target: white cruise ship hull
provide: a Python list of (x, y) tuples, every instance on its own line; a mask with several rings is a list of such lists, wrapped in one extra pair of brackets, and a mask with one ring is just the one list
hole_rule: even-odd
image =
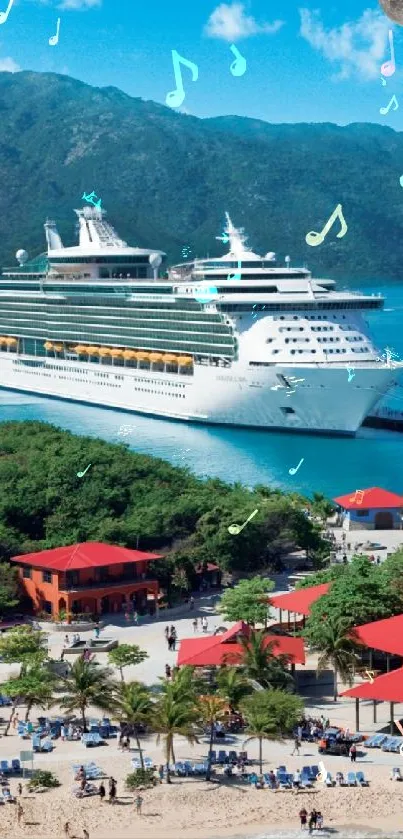
[[(0, 351), (0, 388), (8, 389), (160, 417), (179, 420), (277, 430), (354, 435), (367, 415), (390, 388), (396, 377), (396, 371), (385, 366), (356, 368), (356, 374), (350, 383), (345, 367), (295, 366), (286, 365), (252, 369), (240, 363), (234, 363), (230, 369), (195, 364), (193, 375), (168, 374), (149, 370), (20, 355)], [(305, 382), (297, 384), (294, 393), (287, 395), (287, 389), (272, 390), (279, 382), (278, 375), (302, 377)]]

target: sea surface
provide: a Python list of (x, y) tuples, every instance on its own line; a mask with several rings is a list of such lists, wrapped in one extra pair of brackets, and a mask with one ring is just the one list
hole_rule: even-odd
[[(176, 465), (186, 466), (199, 476), (215, 476), (231, 483), (237, 481), (251, 487), (258, 483), (310, 495), (315, 491), (333, 497), (357, 489), (378, 486), (403, 494), (403, 433), (371, 429), (361, 429), (356, 438), (343, 438), (206, 426), (152, 418), (116, 410), (109, 410), (0, 390), (0, 421), (19, 420), (39, 420), (51, 423), (81, 435), (90, 435), (110, 441), (124, 441), (133, 450), (165, 459)], [(384, 311), (369, 313), (367, 317), (379, 349), (392, 348), (403, 358), (403, 277), (401, 282), (363, 282), (349, 287), (369, 293), (382, 293), (386, 299)], [(402, 387), (397, 397), (387, 402), (391, 408), (403, 410), (403, 371), (401, 372)], [(302, 457), (304, 461), (294, 476), (289, 475), (289, 468), (297, 466)], [(123, 425), (131, 427), (126, 436), (117, 434)], [(348, 287), (342, 282), (337, 282), (338, 289)]]

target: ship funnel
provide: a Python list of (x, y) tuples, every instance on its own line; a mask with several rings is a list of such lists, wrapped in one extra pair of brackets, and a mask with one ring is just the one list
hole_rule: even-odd
[(63, 244), (57, 229), (55, 221), (47, 219), (44, 226), (48, 248), (48, 252), (59, 249), (63, 249)]

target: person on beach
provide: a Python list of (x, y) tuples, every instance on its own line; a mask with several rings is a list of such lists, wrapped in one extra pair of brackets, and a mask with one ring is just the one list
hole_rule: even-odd
[(304, 806), (299, 812), (300, 823), (301, 825), (301, 829), (306, 830), (307, 823), (307, 819), (308, 815), (307, 811)]
[(135, 626), (138, 626), (139, 624), (139, 616), (137, 611), (134, 611), (133, 614), (133, 621)]
[(323, 816), (321, 812), (319, 811), (317, 811), (316, 827), (319, 831), (320, 830), (323, 828)]
[(193, 621), (193, 630), (195, 634), (198, 630), (198, 619), (196, 616)]
[(308, 825), (309, 827), (309, 833), (311, 834), (313, 829), (316, 828), (317, 814), (316, 810), (314, 808), (310, 813)]
[(136, 813), (141, 816), (142, 812), (142, 807), (143, 799), (141, 795), (139, 794), (138, 794), (135, 799), (136, 809)]
[(116, 796), (117, 792), (116, 783), (115, 779), (111, 777), (109, 781), (109, 802), (113, 804), (116, 800)]
[(296, 751), (299, 757), (300, 751), (300, 746), (301, 744), (299, 739), (298, 736), (295, 736), (294, 741), (294, 748), (292, 752), (291, 751), (291, 755), (294, 755)]
[(203, 616), (202, 619), (201, 624), (202, 622), (202, 627), (203, 633), (207, 633), (208, 629), (208, 621), (206, 616)]
[(164, 773), (164, 767), (161, 763), (161, 765), (159, 765), (158, 772), (160, 783), (164, 782), (163, 781)]
[(18, 713), (14, 715), (13, 722), (13, 727), (15, 730), (19, 721), (19, 717)]
[(105, 787), (103, 783), (102, 781), (99, 787), (99, 794), (101, 802), (101, 804), (104, 800), (106, 793)]
[(356, 747), (357, 746), (353, 743), (350, 749), (350, 759), (352, 763), (356, 762), (357, 751)]
[(17, 787), (18, 795), (20, 796), (22, 795), (23, 787), (22, 789), (22, 784), (20, 783), (19, 782)]
[(171, 668), (169, 664), (166, 664), (165, 667), (165, 675), (167, 679), (170, 679), (171, 677)]
[(70, 823), (67, 821), (64, 825), (64, 834), (66, 838), (66, 839), (70, 839)]
[(87, 831), (84, 827), (83, 832), (83, 839), (89, 839), (89, 834), (88, 829)]
[(170, 633), (169, 627), (167, 624), (164, 631), (167, 643), (168, 644)]

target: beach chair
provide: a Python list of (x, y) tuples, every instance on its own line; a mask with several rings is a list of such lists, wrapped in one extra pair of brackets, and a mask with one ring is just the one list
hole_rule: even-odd
[(219, 750), (218, 753), (217, 761), (219, 765), (223, 765), (227, 762), (228, 762), (227, 752), (224, 750)]
[(277, 785), (274, 779), (271, 779), (268, 773), (265, 773), (263, 777), (266, 784), (269, 789), (276, 789)]
[(335, 786), (335, 782), (330, 772), (327, 772), (324, 781), (326, 787), (331, 787)]
[(310, 773), (308, 772), (301, 771), (301, 787), (306, 788), (312, 788), (313, 784), (312, 785), (312, 780), (310, 776)]
[(292, 783), (290, 783), (289, 775), (285, 772), (281, 772), (277, 771), (277, 779), (280, 789), (291, 789), (292, 785)]
[(99, 733), (95, 732), (90, 732), (88, 733), (84, 733), (81, 738), (81, 741), (87, 748), (100, 745), (103, 741)]
[(280, 771), (282, 773), (286, 773), (286, 766), (282, 765), (281, 764), (278, 768), (277, 766), (277, 775)]
[(7, 760), (0, 760), (0, 772), (4, 774), (5, 775), (7, 775), (11, 773), (11, 768), (9, 765)]
[(336, 785), (342, 786), (346, 786), (347, 784), (346, 780), (345, 780), (343, 772), (339, 771), (336, 774)]
[(318, 765), (311, 765), (310, 769), (311, 771), (311, 778), (316, 780), (320, 770)]
[(230, 764), (236, 764), (238, 761), (237, 752), (234, 750), (230, 750), (228, 756), (228, 760)]
[(394, 737), (388, 736), (382, 744), (381, 747), (382, 751), (390, 751), (393, 743), (396, 739), (396, 737)]
[(248, 759), (248, 755), (247, 751), (240, 751), (239, 754), (239, 759), (244, 761), (245, 764), (250, 764), (250, 760)]
[(216, 750), (211, 750), (210, 753), (210, 764), (213, 765), (217, 763), (217, 757)]
[(10, 789), (6, 787), (2, 789), (2, 793), (3, 799), (6, 803), (6, 801), (13, 803), (15, 803), (15, 797), (11, 794)]
[(22, 772), (21, 764), (19, 759), (18, 758), (14, 758), (11, 762), (11, 770), (13, 774), (21, 774)]
[(54, 745), (50, 739), (46, 739), (40, 743), (40, 749), (38, 749), (42, 752), (50, 752), (54, 749)]
[(400, 753), (401, 753), (401, 748), (403, 744), (403, 738), (401, 737), (396, 737), (391, 745), (390, 750), (391, 752)]
[(200, 763), (195, 763), (193, 766), (193, 774), (196, 775), (204, 775), (207, 771), (207, 764), (202, 762)]
[(108, 725), (100, 725), (99, 728), (99, 733), (103, 740), (104, 739), (108, 739), (110, 736), (110, 726)]
[(383, 743), (387, 738), (388, 740), (388, 736), (384, 734), (377, 734), (372, 737), (369, 740), (365, 741), (365, 746), (371, 748), (380, 748)]
[(356, 771), (356, 779), (359, 785), (362, 786), (369, 786), (369, 782), (367, 781), (363, 772), (362, 771), (358, 771), (357, 773)]
[(248, 780), (251, 785), (255, 785), (258, 781), (258, 775), (254, 772), (253, 772), (249, 775)]
[(401, 772), (400, 767), (393, 767), (391, 775), (391, 780), (398, 781), (402, 781), (403, 779)]
[(186, 760), (182, 762), (184, 763), (185, 768), (187, 776), (188, 775), (193, 775), (194, 768), (192, 763), (190, 761)]
[(186, 768), (183, 762), (179, 761), (174, 764), (174, 772), (177, 776), (184, 777), (187, 775)]
[(356, 786), (357, 784), (356, 776), (354, 772), (348, 772), (347, 775), (347, 785), (350, 786)]

